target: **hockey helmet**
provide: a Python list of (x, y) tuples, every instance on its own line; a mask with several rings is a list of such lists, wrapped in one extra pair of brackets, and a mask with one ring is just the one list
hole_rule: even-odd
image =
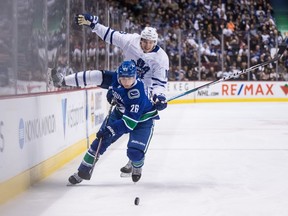
[(124, 61), (119, 67), (117, 71), (118, 78), (121, 77), (134, 77), (136, 78), (137, 73), (137, 69), (134, 61), (132, 60), (130, 61)]
[(157, 28), (150, 27), (146, 27), (142, 30), (141, 34), (141, 38), (148, 40), (156, 41), (155, 42), (156, 44), (158, 39), (158, 35), (156, 29)]

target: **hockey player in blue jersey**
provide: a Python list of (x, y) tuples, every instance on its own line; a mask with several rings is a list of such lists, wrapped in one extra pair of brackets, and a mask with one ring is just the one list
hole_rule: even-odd
[[(136, 62), (138, 77), (143, 81), (148, 97), (153, 100), (156, 108), (160, 111), (167, 107), (166, 93), (167, 83), (167, 76), (169, 68), (169, 58), (165, 51), (157, 44), (158, 36), (156, 29), (152, 27), (145, 27), (141, 32), (141, 34), (134, 33), (132, 34), (115, 30), (107, 26), (102, 25), (99, 21), (98, 16), (87, 14), (78, 14), (76, 17), (76, 23), (79, 25), (89, 26), (92, 30), (92, 32), (97, 34), (104, 42), (119, 47), (122, 51), (124, 56), (124, 60), (133, 60)], [(129, 161), (125, 166), (121, 168), (121, 173), (131, 173), (132, 170), (131, 161)]]
[[(154, 120), (159, 119), (158, 112), (154, 105), (148, 98), (142, 81), (136, 78), (137, 74), (137, 70), (134, 61), (124, 61), (115, 73), (114, 72), (94, 70), (95, 71), (80, 72), (75, 75), (71, 75), (64, 77), (58, 74), (55, 70), (52, 77), (55, 85), (60, 82), (61, 85), (78, 86), (83, 86), (91, 84), (97, 84), (102, 87), (109, 86), (109, 90), (107, 96), (108, 101), (116, 104), (115, 108), (108, 119), (107, 124), (103, 123), (95, 139), (86, 153), (78, 169), (78, 172), (69, 177), (69, 182), (72, 184), (80, 183), (83, 179), (88, 180), (91, 178), (91, 172), (93, 169), (93, 162), (95, 157), (98, 159), (100, 155), (104, 154), (107, 148), (124, 134), (129, 132), (129, 138), (127, 146), (127, 154), (132, 166), (132, 178), (133, 182), (139, 181), (142, 171), (142, 167), (144, 164), (145, 154), (148, 148), (151, 138), (153, 134)], [(95, 155), (100, 139), (103, 139), (99, 151), (99, 155), (95, 156)], [(111, 76), (106, 76), (108, 72)]]

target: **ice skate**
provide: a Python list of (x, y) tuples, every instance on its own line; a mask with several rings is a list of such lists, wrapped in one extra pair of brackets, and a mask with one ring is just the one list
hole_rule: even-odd
[(136, 183), (137, 182), (139, 181), (141, 177), (142, 170), (141, 166), (140, 168), (133, 167), (132, 170), (132, 181)]
[(123, 177), (130, 177), (132, 172), (132, 167), (131, 160), (129, 160), (127, 164), (123, 167), (120, 169), (121, 173), (120, 176)]
[(70, 176), (68, 180), (71, 185), (75, 185), (81, 183), (83, 179), (80, 177), (79, 177), (78, 173), (74, 173), (74, 174)]

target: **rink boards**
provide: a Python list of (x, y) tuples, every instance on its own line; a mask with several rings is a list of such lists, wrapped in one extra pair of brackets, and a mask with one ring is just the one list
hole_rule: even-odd
[(89, 143), (95, 136), (97, 130), (105, 117), (107, 111), (106, 94), (106, 90), (98, 89), (88, 89), (84, 90), (54, 93), (36, 96), (38, 95), (0, 100), (0, 111), (1, 115), (0, 120), (1, 125), (0, 154), (0, 203), (26, 189), (31, 185), (47, 176), (84, 151), (87, 147)]
[[(238, 81), (234, 82), (230, 81), (222, 82), (203, 88), (198, 91), (184, 96), (178, 99), (172, 101), (169, 103), (188, 103), (211, 102), (259, 102), (288, 101), (288, 82), (256, 82)], [(208, 82), (186, 82), (168, 82), (168, 89), (167, 98), (169, 98), (195, 88), (203, 85)]]
[[(98, 88), (93, 88), (74, 91), (62, 92), (58, 92), (41, 95), (36, 94), (28, 97), (20, 97), (0, 100), (0, 195), (0, 204), (25, 190), (34, 183), (44, 178), (84, 151), (94, 138), (96, 132), (107, 113), (108, 107), (106, 100), (106, 91)], [(288, 82), (239, 82), (222, 82), (172, 101), (170, 103), (234, 102), (261, 102), (288, 101)], [(171, 97), (207, 83), (208, 82), (169, 82), (168, 87), (167, 98)]]

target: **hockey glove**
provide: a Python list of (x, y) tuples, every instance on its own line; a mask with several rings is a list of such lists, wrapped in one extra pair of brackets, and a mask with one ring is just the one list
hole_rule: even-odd
[(103, 138), (101, 139), (107, 139), (112, 137), (116, 135), (115, 131), (114, 130), (111, 126), (107, 126), (103, 129), (99, 130), (99, 131), (96, 135), (97, 138), (99, 139)]
[(113, 93), (112, 89), (109, 88), (108, 92), (107, 90), (106, 98), (110, 105), (111, 104), (112, 106), (116, 105), (116, 101), (113, 95)]
[(106, 98), (110, 105), (112, 102), (114, 97), (112, 91), (112, 89), (110, 89), (107, 91)]
[(51, 76), (53, 83), (54, 86), (58, 88), (63, 87), (61, 86), (65, 86), (65, 84), (64, 75), (60, 72), (58, 72), (56, 68), (53, 68), (51, 71)]
[(160, 111), (165, 109), (167, 107), (167, 103), (166, 98), (165, 96), (160, 94), (161, 95), (156, 95), (156, 93), (153, 97), (154, 107), (158, 110)]
[(93, 30), (94, 28), (98, 22), (99, 19), (98, 16), (94, 16), (89, 14), (77, 14), (75, 18), (75, 20), (76, 24), (81, 26), (82, 25), (90, 26)]

